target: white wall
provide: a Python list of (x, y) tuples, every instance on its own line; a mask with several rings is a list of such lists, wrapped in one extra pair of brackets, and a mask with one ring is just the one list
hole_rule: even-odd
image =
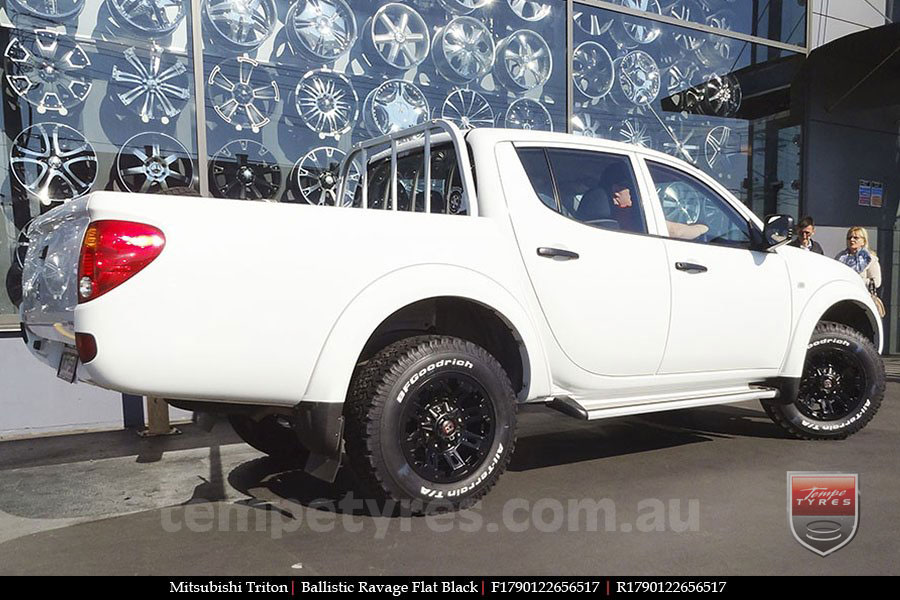
[(830, 0), (812, 0), (813, 12), (811, 38), (811, 48), (815, 48), (841, 37), (866, 29), (880, 26), (885, 24), (886, 0)]
[[(69, 384), (57, 378), (53, 370), (32, 356), (20, 338), (0, 338), (0, 440), (16, 437), (105, 429), (118, 429), (123, 427), (122, 395), (83, 383)], [(170, 420), (174, 422), (190, 420), (193, 413), (170, 408)]]

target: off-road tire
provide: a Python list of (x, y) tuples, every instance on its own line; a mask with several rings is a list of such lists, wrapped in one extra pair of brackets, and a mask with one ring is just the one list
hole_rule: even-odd
[[(770, 418), (791, 435), (797, 438), (812, 440), (843, 439), (863, 429), (874, 416), (881, 405), (885, 388), (885, 372), (883, 362), (872, 342), (858, 331), (845, 325), (831, 322), (821, 322), (816, 327), (809, 343), (798, 397), (791, 403), (786, 404), (782, 401), (763, 401), (762, 406)], [(850, 395), (849, 409), (838, 418), (823, 419), (811, 414), (808, 401), (808, 389), (824, 389), (821, 373), (822, 368), (835, 363), (841, 368), (836, 369), (838, 377), (832, 385), (843, 385), (840, 378), (858, 372), (857, 392)]]
[(270, 414), (257, 422), (248, 416), (235, 414), (227, 416), (231, 426), (242, 440), (254, 448), (266, 454), (279, 461), (303, 465), (309, 454), (308, 450), (301, 444), (293, 428), (285, 425), (290, 423), (288, 418)]
[[(516, 432), (516, 400), (508, 376), (497, 360), (484, 349), (468, 341), (446, 336), (417, 336), (395, 342), (379, 352), (357, 370), (346, 402), (345, 450), (363, 494), (380, 501), (391, 502), (394, 508), (409, 514), (423, 514), (469, 507), (485, 495), (503, 473), (514, 451)], [(439, 416), (433, 413), (439, 407), (459, 407), (458, 411), (445, 411)], [(456, 442), (461, 436), (478, 447)], [(424, 424), (420, 416), (424, 414), (434, 419)], [(466, 458), (462, 466), (452, 466), (461, 457)]]

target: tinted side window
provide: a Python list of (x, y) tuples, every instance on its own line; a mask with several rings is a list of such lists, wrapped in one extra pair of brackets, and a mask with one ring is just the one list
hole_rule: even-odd
[(524, 148), (517, 151), (520, 160), (527, 174), (536, 194), (543, 203), (554, 210), (558, 210), (552, 179), (549, 166), (544, 149), (540, 148)]
[(749, 248), (751, 244), (750, 224), (741, 214), (716, 192), (700, 181), (691, 176), (670, 167), (648, 161), (648, 166), (661, 203), (670, 237), (704, 242), (742, 248)]
[(561, 214), (592, 226), (638, 233), (646, 233), (647, 229), (636, 182), (630, 161), (627, 157), (588, 151), (556, 149), (548, 149), (547, 153), (556, 185)]

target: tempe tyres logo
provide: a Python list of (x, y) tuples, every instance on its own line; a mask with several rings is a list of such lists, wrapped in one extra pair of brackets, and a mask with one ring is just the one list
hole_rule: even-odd
[(787, 472), (787, 480), (788, 520), (794, 536), (803, 546), (824, 557), (850, 542), (857, 530), (859, 511), (859, 491), (857, 474), (836, 474), (809, 472)]

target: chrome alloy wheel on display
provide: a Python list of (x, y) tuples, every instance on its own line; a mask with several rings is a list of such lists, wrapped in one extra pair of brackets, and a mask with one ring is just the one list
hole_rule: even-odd
[(742, 89), (738, 80), (732, 75), (721, 76), (713, 73), (702, 86), (700, 108), (702, 113), (712, 116), (725, 117), (734, 117), (740, 109), (742, 101)]
[[(336, 206), (339, 180), (339, 173), (342, 162), (346, 155), (343, 151), (332, 147), (324, 146), (313, 149), (296, 162), (293, 172), (292, 184), (298, 196), (308, 204), (319, 205)], [(350, 166), (346, 180), (344, 200), (340, 205), (346, 207), (352, 205), (356, 189), (361, 179), (359, 165), (354, 161)]]
[(636, 105), (644, 106), (653, 102), (659, 94), (661, 81), (660, 72), (655, 60), (647, 53), (639, 50), (631, 52), (622, 58), (618, 66), (617, 75), (621, 91), (630, 102)]
[(274, 0), (205, 0), (203, 5), (204, 15), (210, 26), (210, 30), (224, 42), (244, 50), (249, 50), (259, 47), (273, 33), (277, 23), (276, 9)]
[(551, 14), (552, 10), (551, 5), (546, 2), (542, 2), (531, 0), (506, 0), (510, 8), (519, 18), (530, 22), (534, 22), (542, 20)]
[(494, 72), (499, 82), (512, 92), (517, 93), (527, 92), (544, 84), (550, 77), (553, 65), (551, 51), (545, 40), (538, 34), (530, 30), (524, 29), (515, 32), (503, 40), (498, 46), (494, 68)]
[[(662, 33), (660, 25), (656, 22), (627, 15), (623, 15), (615, 20), (615, 25), (611, 29), (610, 34), (619, 45), (625, 48), (631, 48), (652, 43), (658, 39)], [(630, 9), (662, 15), (661, 5), (658, 0), (617, 0), (618, 4)]]
[(246, 128), (256, 133), (271, 120), (271, 115), (280, 99), (280, 92), (277, 84), (265, 68), (258, 68), (260, 63), (244, 55), (224, 62), (214, 68), (208, 79), (209, 92), (215, 111), (223, 121), (234, 126), (238, 132)]
[(588, 113), (577, 114), (572, 117), (573, 133), (575, 135), (592, 138), (603, 138), (607, 136), (603, 135), (605, 131), (600, 120), (593, 117)]
[(599, 43), (592, 41), (588, 41), (578, 45), (573, 54), (573, 80), (575, 89), (588, 98), (596, 100), (605, 97), (611, 90), (615, 81), (615, 70), (612, 59), (606, 49)]
[(494, 63), (495, 48), (492, 34), (482, 22), (474, 18), (464, 16), (453, 19), (435, 36), (432, 53), (438, 72), (450, 82), (460, 84), (480, 79), (490, 71)]
[(493, 127), (495, 123), (494, 113), (486, 98), (478, 92), (466, 89), (459, 89), (450, 93), (443, 103), (441, 110), (441, 118), (452, 122), (462, 129), (469, 129), (479, 127)]
[(454, 14), (463, 15), (469, 14), (478, 9), (482, 8), (491, 3), (492, 0), (438, 0), (439, 3), (449, 12)]
[(157, 119), (166, 125), (182, 111), (190, 97), (189, 84), (190, 76), (184, 63), (176, 59), (168, 60), (160, 48), (154, 47), (145, 62), (138, 56), (135, 47), (124, 50), (125, 64), (114, 65), (110, 80), (125, 90), (114, 94), (119, 101), (137, 114), (145, 124)]
[(315, 60), (334, 61), (348, 53), (351, 49), (358, 36), (357, 23), (353, 11), (345, 0), (298, 0), (291, 7), (287, 15), (285, 28), (292, 47), (296, 50)]
[(77, 15), (81, 12), (84, 7), (84, 0), (9, 0), (9, 4), (15, 9), (20, 12), (44, 19), (52, 20), (56, 21), (68, 19)]
[(214, 196), (221, 198), (262, 201), (276, 201), (282, 180), (282, 173), (276, 159), (266, 147), (254, 140), (240, 139), (228, 143), (219, 150), (212, 159), (209, 169), (210, 188)]
[[(704, 23), (707, 12), (698, 0), (677, 0), (666, 8), (667, 15), (689, 23)], [(689, 29), (677, 27), (672, 30), (672, 38), (680, 50), (691, 52), (696, 50), (706, 42), (706, 34)]]
[(649, 149), (652, 148), (652, 141), (647, 124), (641, 122), (633, 118), (627, 118), (616, 129), (619, 140), (629, 144)]
[[(734, 67), (735, 54), (737, 50), (736, 45), (741, 43), (731, 38), (720, 36), (710, 36), (705, 44), (699, 47), (695, 53), (702, 63), (708, 67), (716, 69), (722, 68), (730, 72)], [(708, 26), (729, 31), (733, 29), (734, 16), (728, 11), (720, 11), (707, 17), (706, 22)]]
[(370, 20), (368, 28), (370, 41), (377, 55), (385, 64), (396, 69), (405, 70), (415, 67), (422, 63), (428, 55), (430, 43), (430, 36), (428, 27), (418, 12), (406, 5), (398, 3), (390, 3), (381, 7)]
[(548, 131), (553, 132), (553, 125), (551, 116), (548, 110), (538, 101), (527, 98), (521, 98), (511, 103), (506, 112), (504, 119), (504, 126), (508, 128), (527, 130)]
[(295, 90), (295, 106), (304, 124), (321, 138), (330, 137), (337, 139), (342, 135), (350, 131), (357, 120), (359, 111), (357, 94), (347, 77), (339, 73), (322, 69), (307, 73), (300, 81)]
[(106, 0), (111, 12), (120, 22), (135, 30), (150, 36), (160, 36), (168, 34), (175, 30), (185, 18), (185, 0)]
[(158, 193), (177, 187), (193, 187), (194, 167), (189, 153), (179, 141), (163, 133), (148, 132), (138, 134), (127, 140), (117, 155), (116, 164), (118, 181), (126, 191), (138, 193)]
[(702, 147), (702, 142), (694, 129), (686, 122), (684, 118), (677, 117), (665, 124), (666, 139), (662, 144), (663, 150), (667, 153), (672, 155), (693, 165), (697, 164), (697, 160)]
[(714, 127), (707, 133), (704, 146), (706, 163), (712, 169), (726, 169), (731, 167), (733, 163), (733, 157), (742, 155), (742, 151), (739, 138), (731, 127), (722, 125)]
[(89, 192), (97, 176), (97, 158), (94, 149), (81, 133), (66, 125), (55, 123), (39, 123), (23, 130), (13, 142), (10, 154), (10, 163), (16, 180), (44, 205), (74, 199)]
[(703, 200), (696, 188), (684, 182), (677, 181), (658, 188), (657, 192), (667, 221), (691, 225), (696, 223), (700, 220)]
[(373, 136), (384, 135), (421, 124), (428, 120), (430, 112), (428, 101), (420, 89), (413, 84), (403, 80), (396, 79), (384, 82), (368, 95), (364, 104), (365, 123), (368, 130)]
[(87, 54), (79, 44), (61, 38), (56, 32), (48, 30), (38, 30), (33, 33), (12, 38), (5, 51), (7, 83), (14, 93), (27, 102), (35, 106), (38, 113), (56, 112), (65, 117), (72, 108), (84, 101), (92, 87), (88, 72), (91, 62)]
[(607, 12), (593, 11), (588, 12), (576, 10), (573, 14), (573, 21), (578, 28), (585, 33), (594, 36), (600, 36), (608, 31), (614, 22), (614, 18), (609, 16)]

